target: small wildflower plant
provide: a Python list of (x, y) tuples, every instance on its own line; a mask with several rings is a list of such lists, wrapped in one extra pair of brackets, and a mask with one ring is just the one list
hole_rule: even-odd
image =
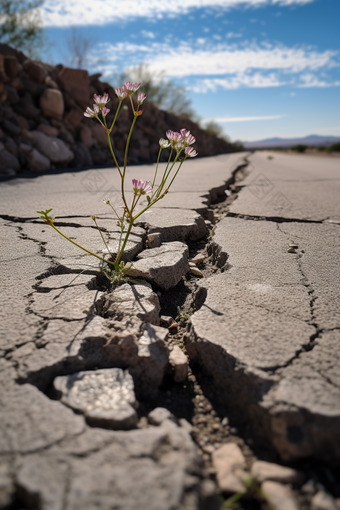
[[(81, 249), (92, 255), (111, 267), (111, 271), (105, 270), (112, 281), (116, 282), (123, 278), (129, 266), (124, 264), (122, 259), (133, 225), (138, 218), (166, 195), (174, 181), (184, 161), (197, 155), (196, 151), (192, 146), (196, 139), (187, 129), (182, 129), (178, 132), (168, 130), (165, 137), (159, 140), (159, 149), (155, 171), (152, 182), (137, 178), (132, 179), (132, 187), (133, 195), (131, 203), (128, 203), (126, 195), (126, 174), (128, 154), (131, 138), (137, 119), (143, 112), (140, 108), (146, 98), (145, 92), (137, 92), (142, 83), (125, 82), (123, 86), (114, 89), (119, 101), (111, 126), (107, 125), (107, 114), (111, 111), (107, 106), (110, 100), (108, 93), (101, 96), (95, 94), (93, 108), (87, 107), (83, 116), (96, 119), (102, 126), (107, 136), (108, 145), (121, 180), (122, 211), (120, 215), (108, 199), (103, 201), (113, 210), (120, 232), (117, 251), (111, 253), (95, 217), (92, 217), (106, 247), (106, 252), (111, 256), (111, 260), (100, 256), (75, 242), (59, 230), (54, 223), (54, 219), (50, 214), (52, 209), (37, 211), (44, 222), (49, 225), (66, 239)], [(123, 100), (128, 100), (132, 106), (133, 117), (125, 148), (123, 166), (119, 165), (112, 145), (111, 134), (119, 113)], [(157, 183), (157, 177), (161, 153), (163, 149), (170, 149), (169, 157), (163, 173)]]

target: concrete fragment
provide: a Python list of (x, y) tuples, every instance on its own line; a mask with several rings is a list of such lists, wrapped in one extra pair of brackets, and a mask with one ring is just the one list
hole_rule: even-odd
[(35, 292), (32, 297), (32, 303), (31, 308), (33, 312), (42, 317), (50, 319), (81, 320), (94, 309), (97, 309), (95, 304), (97, 297), (99, 300), (101, 293), (95, 290), (90, 290), (84, 285), (80, 285), (75, 287), (70, 287), (63, 289), (52, 290), (48, 293), (43, 293)]
[(246, 488), (240, 479), (240, 478), (236, 472), (245, 468), (245, 459), (239, 447), (233, 443), (229, 443), (223, 445), (212, 453), (212, 461), (213, 465), (216, 470), (217, 483), (221, 491), (227, 493), (234, 493), (242, 491)]
[(182, 350), (176, 345), (170, 353), (169, 357), (169, 361), (173, 369), (174, 373), (173, 377), (175, 382), (180, 383), (178, 382), (183, 382), (187, 379), (188, 371), (188, 361), (186, 356)]
[(190, 509), (219, 510), (215, 488), (211, 485), (203, 489), (202, 485), (207, 479), (197, 455), (193, 441), (185, 431), (179, 428), (169, 429), (152, 427), (144, 430), (119, 431), (103, 430), (96, 428), (88, 429), (82, 435), (65, 440), (52, 449), (35, 454), (27, 455), (18, 461), (16, 478), (21, 496), (21, 503), (26, 509), (30, 503), (38, 501), (40, 510), (59, 510), (65, 507), (65, 494), (67, 490), (67, 510), (103, 510), (112, 507), (112, 501), (118, 510), (127, 510), (134, 509), (137, 501), (139, 509), (158, 510)]
[(73, 158), (73, 154), (72, 152), (63, 141), (58, 138), (54, 137), (50, 137), (39, 131), (33, 131), (34, 143), (38, 151), (45, 155), (49, 160), (56, 164), (67, 165)]
[(62, 93), (58, 90), (51, 88), (46, 88), (40, 98), (39, 103), (40, 108), (43, 114), (47, 117), (51, 117), (56, 119), (61, 120), (64, 112), (64, 102)]
[(147, 236), (147, 240), (149, 249), (150, 248), (155, 248), (161, 246), (161, 235), (159, 232), (155, 232), (151, 234), (148, 234)]
[(136, 385), (137, 390), (150, 395), (156, 393), (158, 388), (163, 380), (168, 362), (168, 350), (165, 341), (169, 333), (167, 329), (156, 326), (147, 323), (143, 325), (143, 334), (138, 341), (138, 365), (129, 368), (129, 370), (135, 381), (139, 381)]
[(77, 435), (84, 431), (85, 425), (83, 417), (77, 416), (69, 409), (64, 406), (59, 402), (52, 401), (33, 386), (27, 384), (10, 388), (0, 395), (0, 453), (27, 453), (50, 446), (70, 435)]
[(252, 466), (251, 471), (252, 476), (256, 479), (257, 482), (261, 483), (267, 480), (275, 481), (281, 483), (295, 484), (299, 484), (303, 483), (305, 477), (301, 472), (295, 469), (264, 461), (255, 461)]
[(338, 506), (337, 506), (336, 502), (332, 496), (323, 491), (322, 491), (317, 492), (313, 497), (311, 506), (312, 510), (338, 510)]
[(9, 508), (15, 491), (12, 474), (9, 463), (7, 463), (4, 458), (0, 465), (0, 508)]
[(297, 503), (289, 487), (285, 486), (273, 481), (265, 481), (261, 487), (262, 492), (269, 505), (272, 510), (299, 510)]
[(160, 407), (158, 407), (151, 411), (148, 415), (148, 419), (150, 424), (157, 426), (161, 425), (164, 421), (171, 418), (172, 416), (171, 412), (168, 409)]
[(132, 284), (134, 285), (124, 284), (111, 292), (103, 296), (102, 303), (102, 314), (106, 317), (114, 318), (118, 320), (121, 320), (127, 316), (136, 316), (141, 320), (152, 324), (159, 325), (159, 318), (160, 306), (158, 296), (148, 286)]
[[(319, 327), (337, 328), (339, 312), (336, 284), (336, 262), (333, 255), (335, 248), (336, 225), (317, 225), (288, 223), (278, 229), (275, 222), (246, 220), (228, 217), (217, 225), (214, 241), (223, 264), (231, 263), (228, 271), (200, 282), (204, 305), (190, 317), (191, 328), (186, 341), (186, 348), (191, 358), (199, 360), (218, 386), (221, 400), (244, 410), (251, 409), (251, 421), (254, 432), (265, 441), (269, 439), (286, 462), (299, 458), (313, 456), (328, 462), (337, 462), (340, 454), (340, 404), (339, 360), (333, 354), (340, 337), (339, 329), (319, 333), (315, 339), (316, 329), (312, 324), (316, 320)], [(297, 236), (300, 248), (306, 252), (298, 260), (287, 253), (287, 244)], [(255, 230), (262, 243), (250, 243)], [(312, 235), (319, 240), (314, 248)], [(313, 302), (308, 294), (314, 288)]]
[(134, 387), (132, 378), (130, 374), (118, 368), (112, 368), (93, 371), (80, 372), (70, 375), (57, 377), (54, 382), (54, 387), (61, 396), (61, 402), (75, 410), (84, 414), (87, 421), (90, 425), (95, 426), (117, 429), (128, 429), (133, 428), (137, 425), (138, 417), (135, 408), (137, 404), (134, 392)]
[(185, 242), (188, 241), (195, 241), (204, 238), (207, 233), (207, 227), (202, 217), (195, 211), (187, 209), (176, 209), (156, 208), (149, 211), (141, 216), (142, 222), (147, 224), (149, 234), (156, 232), (161, 234), (162, 243), (166, 242), (179, 241)]
[(183, 243), (179, 242), (163, 243), (159, 248), (155, 248), (141, 252), (137, 257), (137, 261), (133, 263), (127, 274), (131, 276), (141, 276), (151, 281), (163, 289), (167, 290), (177, 285), (183, 276), (189, 271), (188, 256), (188, 247)]

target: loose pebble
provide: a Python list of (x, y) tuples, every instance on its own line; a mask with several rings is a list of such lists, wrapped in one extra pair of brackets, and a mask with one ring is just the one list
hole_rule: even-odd
[(272, 510), (299, 510), (297, 503), (290, 488), (286, 486), (276, 482), (272, 481), (265, 481), (261, 487), (262, 492), (269, 505)]
[(148, 419), (150, 424), (158, 426), (162, 424), (165, 420), (170, 419), (172, 416), (171, 412), (167, 409), (162, 407), (158, 407), (151, 411), (148, 415)]
[(268, 462), (262, 461), (255, 461), (252, 466), (251, 471), (252, 476), (260, 483), (269, 480), (284, 483), (301, 484), (304, 480), (304, 475), (297, 470), (291, 468)]
[(216, 476), (218, 485), (221, 491), (225, 493), (234, 493), (242, 491), (246, 488), (245, 487), (240, 478), (239, 473), (236, 473), (237, 470), (243, 470), (245, 467), (245, 459), (239, 447), (235, 443), (223, 444), (219, 449), (214, 451), (212, 455), (212, 459), (213, 465), (216, 470)]

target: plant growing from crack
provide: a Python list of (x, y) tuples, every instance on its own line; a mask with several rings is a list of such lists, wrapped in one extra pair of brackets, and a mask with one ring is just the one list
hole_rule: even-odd
[(232, 508), (234, 504), (238, 502), (241, 498), (247, 494), (251, 494), (256, 495), (261, 498), (263, 497), (260, 487), (254, 479), (254, 478), (248, 475), (243, 475), (241, 479), (245, 487), (244, 490), (237, 493), (227, 499), (223, 503), (223, 508)]
[[(109, 148), (120, 177), (121, 185), (122, 213), (120, 215), (109, 199), (103, 201), (110, 206), (115, 216), (120, 233), (117, 249), (113, 253), (110, 249), (97, 222), (96, 217), (92, 216), (93, 221), (98, 229), (110, 258), (106, 259), (75, 242), (57, 228), (54, 223), (54, 219), (50, 214), (52, 209), (37, 211), (44, 222), (49, 225), (63, 237), (81, 249), (97, 258), (101, 261), (104, 272), (112, 282), (116, 283), (123, 279), (130, 266), (121, 260), (134, 224), (139, 217), (159, 201), (165, 197), (174, 181), (184, 161), (197, 155), (196, 150), (191, 146), (195, 141), (194, 136), (186, 129), (176, 132), (170, 130), (166, 131), (166, 139), (162, 138), (159, 141), (160, 148), (158, 154), (154, 176), (152, 182), (139, 179), (132, 179), (132, 185), (133, 195), (131, 203), (128, 203), (126, 192), (126, 175), (128, 155), (131, 138), (136, 122), (143, 112), (140, 108), (147, 96), (142, 92), (138, 92), (137, 99), (133, 97), (142, 84), (140, 83), (125, 82), (123, 86), (114, 89), (119, 101), (112, 124), (108, 128), (107, 121), (107, 115), (110, 111), (106, 106), (110, 99), (106, 92), (103, 96), (95, 95), (93, 109), (88, 107), (83, 115), (95, 119), (100, 123), (106, 134)], [(113, 128), (115, 124), (122, 104), (125, 99), (130, 100), (133, 116), (125, 148), (123, 166), (119, 165), (112, 143), (111, 136)], [(165, 148), (170, 148), (170, 155), (158, 185), (156, 182), (161, 153)], [(147, 202), (142, 203), (145, 197)]]

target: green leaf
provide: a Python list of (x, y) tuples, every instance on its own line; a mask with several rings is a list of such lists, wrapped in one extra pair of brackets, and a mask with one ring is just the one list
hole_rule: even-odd
[(147, 195), (147, 200), (149, 205), (151, 203), (151, 199), (149, 195)]

